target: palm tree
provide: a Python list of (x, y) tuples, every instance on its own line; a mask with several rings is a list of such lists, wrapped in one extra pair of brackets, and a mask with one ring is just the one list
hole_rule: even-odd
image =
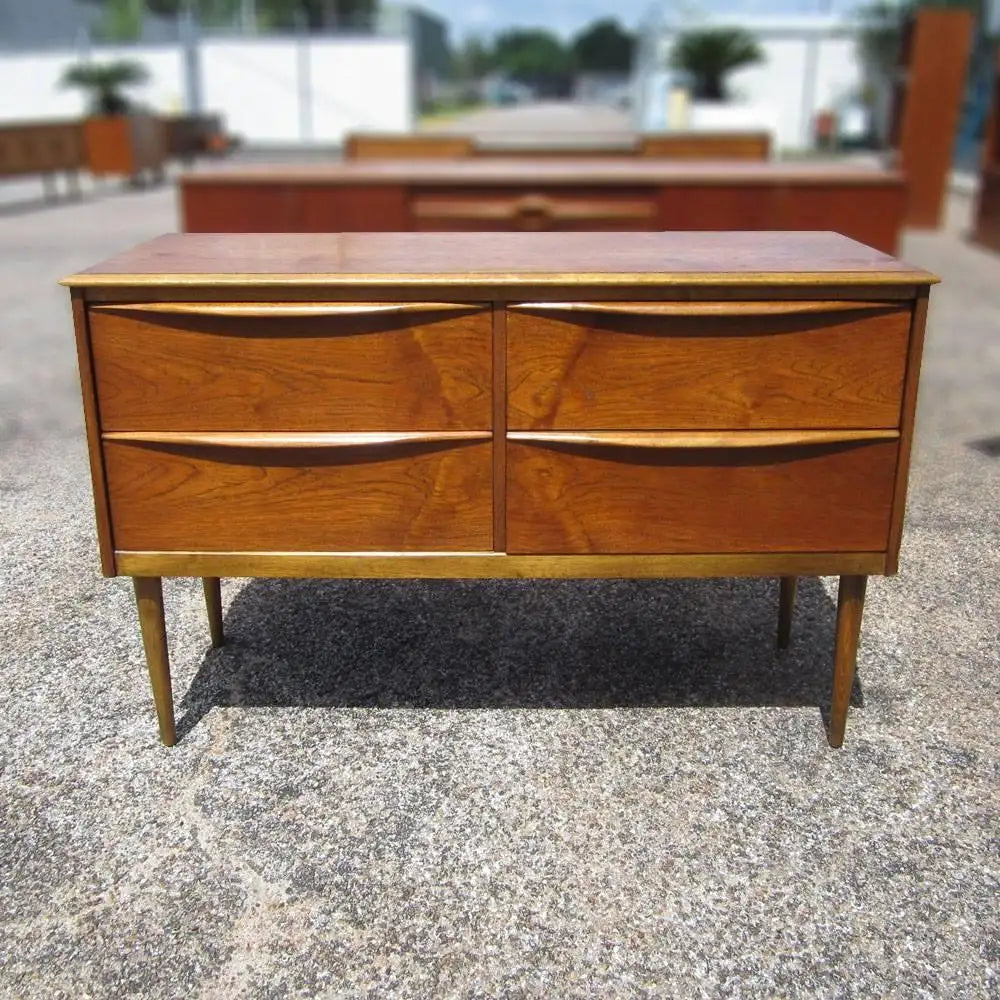
[(130, 108), (130, 102), (121, 92), (122, 88), (143, 83), (148, 79), (148, 72), (142, 64), (127, 60), (105, 63), (80, 63), (66, 68), (60, 82), (62, 86), (80, 88), (89, 94), (91, 106), (90, 113), (100, 115), (116, 115), (125, 113)]
[(686, 72), (693, 78), (693, 96), (700, 99), (717, 101), (726, 100), (725, 78), (728, 73), (736, 69), (764, 61), (764, 54), (751, 33), (739, 28), (714, 28), (688, 32), (678, 37), (670, 56), (670, 65)]

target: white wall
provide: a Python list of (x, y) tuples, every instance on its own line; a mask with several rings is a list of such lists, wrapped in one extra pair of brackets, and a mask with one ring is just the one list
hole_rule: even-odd
[[(340, 143), (345, 132), (355, 129), (406, 130), (413, 126), (414, 114), (410, 42), (402, 38), (356, 37), (312, 40), (305, 44), (293, 39), (206, 40), (202, 45), (200, 61), (203, 110), (222, 113), (228, 130), (250, 143)], [(0, 53), (0, 93), (7, 95), (0, 107), (0, 121), (77, 117), (85, 111), (85, 97), (78, 91), (61, 89), (57, 84), (65, 67), (79, 60), (78, 52), (65, 50), (13, 55)], [(100, 47), (91, 51), (93, 61), (127, 58), (142, 62), (151, 73), (148, 84), (128, 90), (132, 97), (159, 112), (184, 110), (186, 91), (182, 50), (175, 46)]]
[[(851, 23), (829, 16), (816, 15), (796, 18), (739, 18), (739, 26), (755, 34), (766, 61), (729, 75), (728, 86), (735, 100), (726, 109), (715, 112), (708, 106), (694, 106), (690, 126), (708, 128), (717, 114), (723, 114), (730, 127), (771, 127), (777, 147), (789, 149), (804, 148), (812, 144), (814, 115), (819, 111), (831, 109), (849, 95), (858, 91), (862, 83), (862, 73)], [(644, 71), (652, 74), (656, 63), (664, 67), (675, 40), (683, 31), (714, 25), (710, 21), (661, 27), (653, 59)], [(639, 110), (641, 120), (647, 129), (663, 123), (660, 108), (647, 107)], [(636, 91), (644, 92), (640, 83)]]

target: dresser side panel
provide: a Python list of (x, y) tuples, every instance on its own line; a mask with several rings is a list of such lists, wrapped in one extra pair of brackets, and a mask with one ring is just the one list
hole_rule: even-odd
[(908, 358), (901, 417), (899, 454), (897, 467), (885, 571), (888, 576), (898, 571), (898, 559), (904, 525), (910, 461), (915, 423), (916, 409), (927, 314), (929, 290), (925, 288), (919, 292), (914, 304), (910, 335)]
[(102, 573), (106, 576), (117, 576), (114, 552), (115, 548), (101, 438), (99, 411), (90, 342), (87, 310), (82, 291), (74, 289), (71, 293), (71, 300), (90, 466)]

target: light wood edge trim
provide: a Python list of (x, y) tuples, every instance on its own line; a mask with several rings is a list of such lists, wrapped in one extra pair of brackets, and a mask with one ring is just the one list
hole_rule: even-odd
[(91, 351), (87, 310), (82, 291), (75, 289), (71, 293), (71, 304), (81, 383), (84, 417), (93, 490), (100, 560), (102, 572), (105, 576), (116, 576), (115, 552), (109, 494), (101, 444), (101, 429), (93, 359)]
[(507, 446), (507, 311), (503, 304), (494, 302), (492, 322), (493, 406), (492, 416), (494, 432), (493, 453), (493, 543), (495, 550), (503, 552), (506, 548)]
[(915, 422), (918, 389), (928, 306), (928, 289), (919, 292), (913, 308), (902, 403), (900, 431), (901, 435), (894, 489), (886, 562), (886, 574), (895, 574), (898, 569), (898, 560), (904, 523), (910, 460)]
[(875, 429), (871, 430), (775, 430), (635, 432), (508, 431), (508, 440), (528, 443), (577, 445), (600, 447), (624, 447), (658, 449), (742, 449), (897, 440), (900, 436), (898, 429)]
[(395, 303), (387, 304), (365, 303), (288, 303), (274, 304), (248, 303), (207, 303), (156, 302), (152, 303), (125, 303), (102, 305), (94, 308), (101, 312), (147, 312), (159, 314), (199, 315), (256, 318), (292, 318), (302, 316), (350, 316), (389, 313), (454, 312), (465, 311), (483, 311), (487, 307), (481, 303)]
[(459, 443), (492, 440), (492, 431), (358, 432), (141, 432), (107, 432), (102, 435), (105, 442), (143, 443), (173, 446), (238, 448), (308, 448), (315, 449), (390, 446), (404, 444), (441, 443)]
[(365, 286), (420, 288), (449, 286), (453, 288), (475, 287), (580, 286), (617, 288), (624, 286), (662, 288), (704, 285), (720, 287), (813, 285), (833, 288), (848, 285), (867, 287), (883, 285), (933, 285), (941, 279), (927, 272), (907, 271), (862, 271), (778, 273), (773, 271), (737, 273), (727, 272), (654, 273), (646, 272), (467, 272), (417, 274), (409, 273), (286, 273), (264, 274), (257, 273), (97, 274), (78, 274), (62, 279), (61, 284), (67, 287), (132, 287), (181, 288), (189, 286), (218, 288), (229, 287), (308, 287), (353, 288)]
[(434, 553), (183, 552), (120, 551), (116, 553), (119, 572), (124, 575), (263, 577), (486, 579), (537, 578), (686, 578), (742, 576), (828, 576), (851, 574), (879, 575), (884, 572), (885, 554), (881, 552), (662, 555), (509, 555), (497, 552)]
[(527, 302), (512, 304), (509, 308), (515, 311), (607, 313), (617, 315), (711, 316), (739, 316), (805, 314), (854, 311), (875, 311), (899, 309), (904, 305), (897, 301), (862, 300), (858, 301), (836, 300), (814, 301), (734, 301), (674, 302)]
[(444, 199), (418, 198), (413, 203), (412, 212), (415, 217), (423, 219), (462, 219), (496, 221), (512, 220), (523, 214), (540, 214), (557, 221), (598, 221), (642, 219), (653, 219), (659, 212), (656, 204), (640, 201), (603, 202), (598, 200), (555, 200), (544, 198), (523, 197), (515, 200), (491, 201), (478, 199), (466, 201)]

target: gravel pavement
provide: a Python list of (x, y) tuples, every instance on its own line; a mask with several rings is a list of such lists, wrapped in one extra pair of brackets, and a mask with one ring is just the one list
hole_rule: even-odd
[(108, 187), (77, 204), (21, 208), (7, 190), (0, 227), (0, 997), (148, 998), (1000, 997), (998, 673), (1000, 662), (1000, 259), (965, 243), (959, 203), (949, 233), (909, 235), (903, 256), (944, 276), (933, 296), (900, 574), (870, 583), (855, 702), (842, 752), (827, 749), (820, 714), (829, 692), (836, 582), (803, 580), (791, 651), (774, 653), (775, 581), (440, 582), (224, 581), (228, 646), (211, 651), (198, 580), (165, 584), (181, 741), (172, 751), (159, 746), (129, 582), (100, 577), (68, 302), (57, 278), (176, 225), (172, 189), (124, 193)]

